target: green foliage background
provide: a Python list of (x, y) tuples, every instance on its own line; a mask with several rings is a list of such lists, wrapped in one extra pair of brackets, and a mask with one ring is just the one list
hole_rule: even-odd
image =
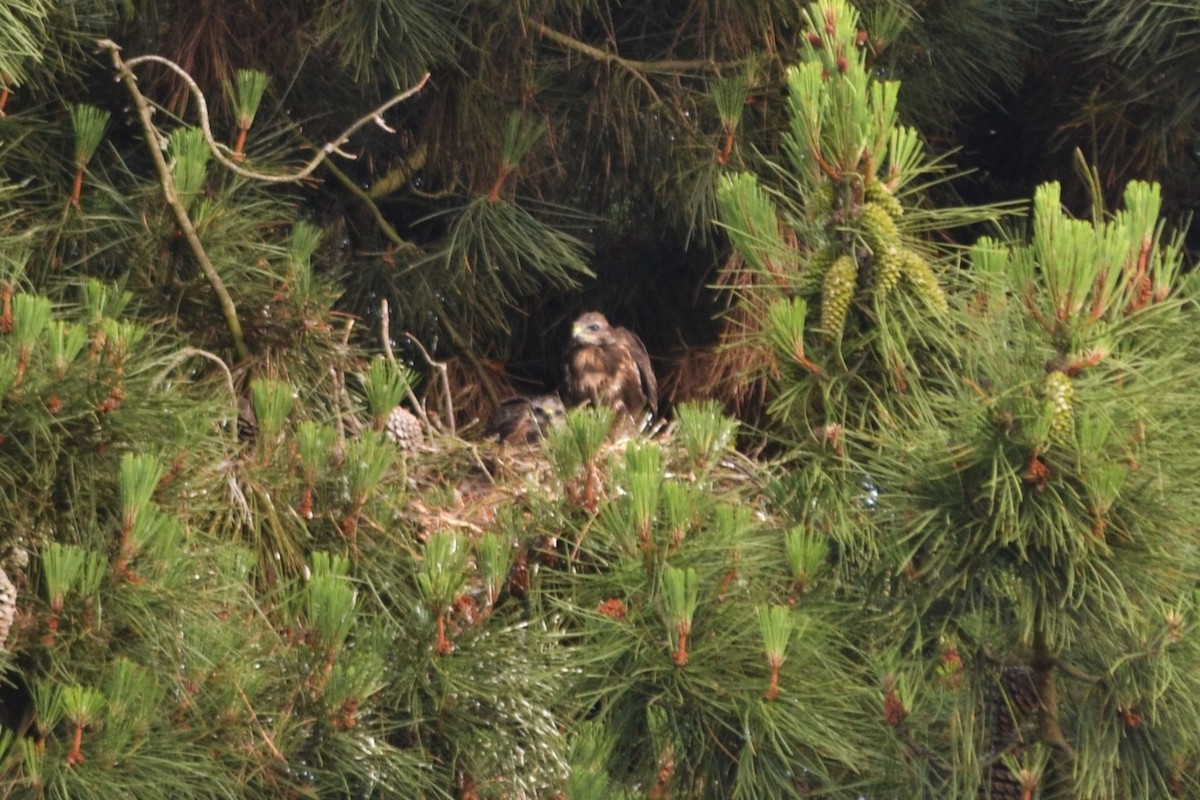
[[(1194, 192), (1193, 3), (1031, 2), (690, 3), (288, 2), (0, 2), (0, 796), (538, 798), (1187, 797), (1200, 795), (1195, 509), (1196, 292), (1182, 223)], [(566, 324), (583, 308), (600, 308), (647, 339), (672, 403), (670, 425), (651, 436), (617, 437), (604, 410), (578, 409), (541, 444), (513, 449), (477, 440), (474, 423), (507, 393), (556, 387)]]

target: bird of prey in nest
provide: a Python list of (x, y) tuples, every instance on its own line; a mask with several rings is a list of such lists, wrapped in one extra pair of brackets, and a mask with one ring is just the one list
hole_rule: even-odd
[(551, 428), (562, 423), (565, 417), (564, 405), (557, 395), (542, 395), (533, 397), (514, 397), (504, 401), (492, 412), (485, 427), (484, 435), (491, 440), (509, 444), (528, 444), (541, 440)]
[(653, 414), (657, 409), (657, 384), (648, 353), (637, 335), (622, 327), (613, 328), (603, 314), (588, 311), (573, 323), (567, 365), (567, 388), (571, 401), (578, 405), (588, 404), (612, 408), (619, 418), (623, 416), (639, 421), (647, 406)]

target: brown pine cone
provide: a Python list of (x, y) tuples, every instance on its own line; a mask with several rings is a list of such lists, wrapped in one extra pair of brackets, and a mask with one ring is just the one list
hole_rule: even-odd
[(424, 441), (423, 429), (419, 420), (413, 414), (402, 407), (398, 405), (389, 415), (384, 426), (385, 432), (389, 439), (399, 445), (401, 449), (412, 451), (421, 447)]
[(17, 604), (17, 590), (4, 571), (0, 568), (0, 651), (5, 648), (6, 641), (15, 617)]

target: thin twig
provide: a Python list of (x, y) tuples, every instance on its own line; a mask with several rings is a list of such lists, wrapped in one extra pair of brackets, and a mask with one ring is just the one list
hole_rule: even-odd
[[(349, 397), (346, 387), (344, 371), (336, 365), (329, 367), (334, 386), (334, 401), (339, 406), (335, 415), (337, 430), (337, 447), (340, 452), (344, 452), (347, 435), (345, 423), (345, 417), (350, 416), (356, 423), (355, 433), (357, 434), (357, 421), (353, 416), (353, 404)], [(342, 341), (342, 351), (345, 352), (349, 345), (349, 340), (355, 321), (352, 317), (348, 322)], [(345, 409), (341, 408), (344, 401)]]
[(284, 763), (288, 763), (288, 759), (280, 752), (267, 732), (259, 720), (257, 715), (249, 699), (244, 690), (239, 687), (238, 691), (246, 707), (250, 714), (251, 719), (258, 728), (264, 742), (273, 756), (278, 760)]
[[(198, 348), (186, 347), (175, 353), (164, 368), (151, 382), (149, 387), (152, 391), (156, 389), (168, 375), (182, 363), (190, 357), (197, 356), (210, 360), (220, 368), (225, 378), (227, 388), (232, 400), (229, 419), (236, 419), (238, 415), (238, 404), (239, 398), (230, 369), (223, 359), (212, 353)], [(231, 426), (234, 436), (236, 437), (236, 426)]]
[(155, 390), (171, 371), (188, 358), (195, 356), (203, 357), (215, 363), (222, 371), (226, 379), (226, 384), (232, 397), (236, 403), (238, 396), (230, 369), (223, 359), (213, 353), (198, 348), (186, 347), (175, 353), (164, 368), (151, 382), (149, 389)]
[[(239, 176), (266, 182), (279, 183), (298, 182), (311, 175), (330, 153), (337, 153), (348, 158), (354, 157), (338, 149), (356, 132), (366, 124), (382, 119), (382, 114), (399, 103), (413, 96), (423, 88), (430, 76), (428, 72), (412, 87), (396, 95), (355, 121), (333, 140), (320, 148), (317, 155), (303, 166), (298, 172), (284, 175), (275, 175), (260, 173), (242, 167), (221, 151), (229, 149), (216, 141), (211, 131), (207, 103), (202, 91), (187, 71), (169, 59), (155, 55), (144, 55), (129, 60), (123, 65), (133, 81), (132, 67), (149, 62), (162, 64), (172, 70), (183, 79), (196, 101), (200, 119), (200, 126), (210, 150), (220, 163)], [(115, 62), (120, 60), (116, 53), (120, 48), (112, 40), (104, 39), (98, 43), (100, 50), (111, 50)]]
[(733, 63), (722, 63), (709, 60), (675, 60), (643, 61), (628, 59), (578, 40), (551, 28), (544, 23), (538, 23), (537, 28), (538, 33), (564, 47), (588, 56), (596, 60), (619, 65), (632, 72), (679, 74), (694, 72), (718, 72), (738, 66)]
[[(390, 312), (388, 300), (384, 297), (380, 302), (381, 316), (381, 334), (382, 344), (385, 356), (389, 363), (399, 371), (400, 367), (394, 354), (390, 336)], [(413, 390), (410, 382), (406, 382), (407, 397), (427, 430), (433, 431), (424, 407)]]
[(128, 65), (121, 59), (118, 46), (109, 40), (101, 40), (100, 48), (109, 50), (120, 81), (126, 86), (137, 108), (147, 146), (156, 167), (165, 199), (172, 210), (197, 262), (217, 297), (231, 335), (235, 352), (239, 359), (247, 358), (248, 353), (235, 304), (232, 298), (208, 256), (188, 215), (186, 207), (177, 193), (170, 169), (166, 162), (159, 137), (151, 118), (151, 110), (147, 101), (138, 88), (136, 78)]
[(327, 162), (324, 166), (343, 186), (362, 202), (372, 214), (380, 231), (400, 249), (416, 249), (416, 245), (402, 237), (385, 217), (375, 201), (368, 193), (363, 190), (347, 175), (332, 162)]
[(661, 104), (661, 99), (651, 83), (645, 75), (645, 66), (642, 62), (630, 61), (606, 50), (601, 49), (575, 39), (552, 29), (543, 23), (539, 23), (538, 30), (544, 36), (569, 49), (574, 50), (602, 62), (616, 65), (624, 69), (645, 86), (657, 103)]
[(1087, 672), (1061, 659), (1056, 658), (1053, 663), (1055, 667), (1073, 679), (1088, 683), (1097, 684), (1101, 683), (1105, 680), (1103, 676)]
[(423, 345), (413, 334), (405, 332), (405, 336), (419, 349), (429, 366), (437, 372), (440, 377), (444, 402), (443, 408), (449, 428), (449, 433), (452, 437), (456, 435), (453, 405), (447, 368), (445, 363), (435, 361)]
[(383, 199), (409, 183), (415, 173), (423, 168), (428, 158), (429, 147), (422, 143), (415, 147), (409, 156), (398, 166), (392, 169), (374, 183), (366, 193), (373, 200)]

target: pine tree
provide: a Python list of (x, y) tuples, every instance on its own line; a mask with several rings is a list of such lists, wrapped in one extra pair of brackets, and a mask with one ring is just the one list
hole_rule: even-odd
[[(1194, 794), (1195, 558), (1189, 545), (1192, 292), (1153, 185), (1132, 182), (1116, 213), (1070, 219), (1051, 185), (1036, 194), (1029, 242), (994, 224), (1005, 209), (947, 206), (951, 172), (912, 125), (953, 140), (966, 110), (1010, 91), (1058, 3), (1004, 4), (861, 2), (864, 24), (846, 2), (707, 4), (337, 2), (74, 3), (0, 2), (0, 575), (0, 795), (61, 797), (718, 798), (952, 796), (1152, 796)], [(613, 442), (606, 414), (581, 409), (541, 445), (505, 450), (452, 435), (512, 383), (504, 368), (523, 346), (556, 365), (555, 326), (574, 304), (624, 303), (642, 323), (684, 313), (672, 299), (705, 284), (729, 234), (739, 254), (723, 277), (735, 286), (733, 378), (762, 388), (771, 457), (755, 462), (735, 450), (741, 429), (712, 403), (677, 406), (676, 421), (652, 441)], [(1122, 31), (1120, 3), (1073, 3), (1101, 32)], [(968, 251), (946, 245), (970, 224), (991, 234)], [(1104, 36), (1099, 58), (1123, 58), (1122, 39)], [(1119, 85), (1140, 98), (1159, 70)], [(1131, 44), (1160, 41), (1156, 26), (1137, 25)]]
[(910, 211), (871, 188), (878, 175), (902, 185), (916, 158), (882, 170), (889, 116), (864, 114), (896, 88), (872, 86), (854, 50), (856, 19), (846, 3), (830, 0), (810, 7), (814, 46), (810, 61), (789, 75), (794, 101), (790, 164), (764, 172), (790, 178), (771, 194), (745, 173), (725, 179), (721, 196), (732, 239), (755, 274), (741, 285), (742, 302), (764, 308), (756, 345), (775, 365), (770, 422), (789, 450), (781, 501), (811, 535), (829, 542), (848, 598), (859, 597), (868, 619), (855, 640), (877, 672), (880, 716), (898, 767), (873, 788), (881, 796), (974, 797), (1189, 796), (1197, 790), (1193, 700), (1200, 674), (1196, 648), (1186, 635), (1195, 611), (1198, 561), (1190, 543), (1195, 470), (1191, 463), (1195, 282), (1183, 276), (1180, 240), (1164, 232), (1158, 186), (1130, 182), (1119, 210), (1081, 221), (1065, 214), (1057, 184), (1046, 184), (1035, 194), (1028, 242), (1016, 236), (981, 237), (954, 272), (923, 271), (908, 292), (924, 301), (924, 316), (904, 306), (892, 264), (921, 251), (902, 234)]

